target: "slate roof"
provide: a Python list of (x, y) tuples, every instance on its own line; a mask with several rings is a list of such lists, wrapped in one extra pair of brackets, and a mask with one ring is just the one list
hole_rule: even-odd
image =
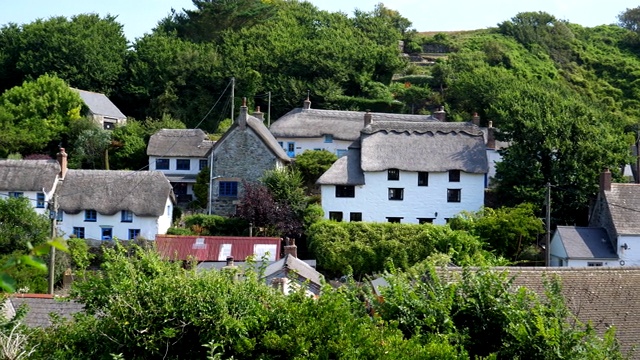
[(287, 254), (281, 259), (273, 263), (266, 268), (263, 277), (267, 278), (282, 271), (293, 271), (305, 279), (307, 279), (313, 284), (320, 288), (321, 284), (321, 279), (324, 277), (310, 265), (294, 256)]
[(556, 232), (559, 236), (570, 259), (617, 259), (618, 257), (613, 248), (607, 232), (604, 228), (598, 227), (586, 227), (564, 226), (558, 226)]
[(112, 215), (122, 210), (128, 210), (139, 216), (149, 216), (158, 217), (164, 213), (167, 198), (174, 199), (172, 188), (167, 178), (159, 171), (133, 171), (111, 170), (68, 170), (64, 179), (56, 190), (58, 197), (59, 208), (67, 213), (75, 214), (87, 209), (92, 209), (103, 215)]
[(619, 183), (611, 183), (611, 191), (604, 191), (604, 193), (615, 228), (618, 235), (640, 235), (640, 185), (631, 183), (627, 184)]
[(56, 178), (60, 171), (60, 164), (55, 160), (0, 160), (0, 191), (42, 191), (43, 189), (47, 192), (51, 191), (54, 185)]
[(340, 158), (324, 173), (320, 177), (317, 181), (317, 184), (324, 185), (364, 185), (365, 183), (364, 174), (360, 166), (361, 157), (359, 144), (352, 144), (349, 148), (346, 155)]
[(205, 158), (215, 143), (215, 142), (208, 139), (207, 134), (200, 129), (161, 129), (151, 136), (147, 149), (147, 156), (174, 157), (194, 157)]
[(392, 168), (407, 171), (442, 172), (450, 170), (459, 170), (469, 173), (488, 173), (488, 164), (485, 145), (482, 132), (478, 127), (470, 123), (434, 122), (374, 121), (362, 130), (361, 143), (361, 167), (363, 171), (382, 171)]
[(103, 94), (72, 88), (73, 90), (77, 91), (82, 99), (89, 109), (93, 114), (105, 116), (114, 118), (119, 119), (126, 119), (126, 116)]
[[(263, 247), (275, 248), (269, 252), (276, 260), (280, 259), (281, 243), (281, 239), (273, 237), (238, 237), (216, 236), (194, 236), (160, 235), (156, 235), (156, 246), (159, 253), (164, 257), (173, 260), (186, 260), (193, 259), (199, 262), (206, 261), (225, 261), (228, 254), (238, 261), (244, 261), (248, 257), (255, 254), (258, 258), (261, 255), (255, 253), (256, 245), (267, 245)], [(223, 253), (223, 244), (230, 244), (230, 253)], [(202, 239), (198, 243), (196, 239)]]
[[(365, 112), (351, 111), (329, 110), (310, 109), (296, 108), (284, 115), (276, 121), (272, 123), (269, 129), (273, 135), (279, 138), (308, 138), (321, 137), (326, 134), (331, 134), (333, 139), (340, 140), (354, 141), (358, 139), (360, 135), (360, 131), (364, 126), (364, 118)], [(384, 113), (371, 113), (373, 121), (411, 121), (415, 122), (434, 121), (438, 121), (434, 116)]]
[(6, 300), (5, 305), (5, 314), (9, 317), (13, 317), (20, 306), (24, 305), (28, 307), (27, 313), (22, 323), (32, 328), (39, 327), (47, 327), (51, 325), (50, 316), (49, 314), (53, 313), (61, 317), (69, 319), (74, 314), (83, 310), (83, 305), (77, 302), (58, 299), (54, 299), (52, 295), (44, 294), (15, 294)]

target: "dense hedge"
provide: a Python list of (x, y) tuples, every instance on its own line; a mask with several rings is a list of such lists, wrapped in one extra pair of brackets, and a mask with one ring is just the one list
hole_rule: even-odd
[(460, 265), (476, 265), (496, 262), (495, 257), (483, 249), (483, 243), (477, 238), (463, 231), (455, 231), (446, 226), (427, 224), (422, 225), (385, 223), (322, 221), (311, 226), (308, 233), (310, 250), (314, 253), (318, 262), (318, 267), (336, 275), (352, 272), (356, 277), (383, 271), (386, 262), (391, 259), (395, 267), (404, 269), (437, 253), (449, 254), (453, 263)]
[(229, 218), (216, 215), (211, 215), (197, 214), (184, 217), (184, 222), (185, 228), (172, 228), (168, 229), (167, 234), (174, 235), (193, 235), (218, 236), (249, 236), (249, 223), (241, 218)]

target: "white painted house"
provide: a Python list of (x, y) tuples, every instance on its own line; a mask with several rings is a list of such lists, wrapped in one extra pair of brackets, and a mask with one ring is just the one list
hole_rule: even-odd
[(477, 126), (470, 123), (380, 121), (374, 120), (362, 129), (360, 139), (352, 144), (346, 156), (340, 159), (316, 181), (321, 187), (322, 205), (326, 218), (342, 221), (360, 221), (443, 224), (462, 210), (476, 211), (483, 205), (485, 182), (488, 167), (483, 134)]
[(439, 121), (435, 116), (380, 113), (369, 113), (354, 111), (326, 110), (311, 109), (311, 101), (307, 97), (302, 108), (296, 108), (284, 115), (272, 124), (269, 129), (280, 145), (287, 153), (288, 157), (294, 157), (308, 150), (326, 150), (335, 154), (339, 157), (345, 155), (350, 144), (359, 139), (365, 114), (372, 116), (377, 120), (400, 121)]
[(171, 224), (175, 202), (170, 183), (162, 173), (157, 171), (72, 170), (68, 170), (56, 192), (58, 206), (58, 227), (65, 238), (72, 236), (79, 238), (102, 240), (111, 240), (115, 239), (130, 240), (140, 237), (153, 240), (157, 234), (165, 234)]
[(47, 214), (48, 201), (52, 196), (57, 186), (61, 169), (57, 160), (0, 160), (0, 198), (15, 197), (24, 197), (29, 199), (36, 212), (40, 214)]
[[(640, 266), (640, 201), (640, 184), (628, 183), (612, 183), (612, 174), (607, 170), (600, 175), (600, 190), (595, 204), (592, 210), (588, 228), (582, 228), (568, 227), (568, 229), (559, 228), (554, 235), (551, 245), (551, 266), (607, 266), (611, 267), (628, 266)], [(574, 236), (573, 233), (582, 233), (582, 236)]]
[(208, 153), (213, 147), (215, 142), (208, 139), (206, 133), (200, 129), (162, 129), (151, 136), (147, 149), (147, 154), (149, 158), (149, 171), (161, 171), (170, 181), (178, 203), (187, 203), (194, 200), (193, 184), (195, 184), (198, 173), (209, 165)]
[(126, 124), (126, 117), (108, 98), (105, 94), (72, 88), (72, 89), (78, 93), (85, 104), (87, 108), (88, 115), (97, 123), (101, 125), (103, 129), (112, 130), (117, 126)]

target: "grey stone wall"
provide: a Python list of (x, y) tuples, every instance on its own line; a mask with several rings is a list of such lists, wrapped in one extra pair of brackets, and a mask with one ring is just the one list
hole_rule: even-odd
[[(242, 193), (242, 180), (249, 182), (257, 182), (266, 170), (270, 170), (275, 168), (278, 162), (277, 158), (262, 141), (258, 135), (248, 126), (243, 129), (239, 127), (234, 127), (216, 148), (214, 155), (214, 160), (213, 177), (220, 176), (227, 178), (231, 178), (238, 181), (238, 196), (240, 197)], [(218, 183), (216, 180), (212, 193), (212, 213), (226, 216), (235, 214), (235, 204), (238, 198), (222, 198), (218, 197)]]

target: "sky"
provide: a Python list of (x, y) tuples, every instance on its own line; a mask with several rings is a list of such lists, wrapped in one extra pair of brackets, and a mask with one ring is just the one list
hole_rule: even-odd
[[(510, 19), (519, 12), (534, 11), (544, 11), (558, 18), (588, 27), (616, 23), (616, 16), (628, 8), (638, 7), (638, 2), (629, 0), (481, 0), (386, 0), (310, 0), (315, 5), (322, 10), (339, 11), (351, 15), (356, 8), (365, 11), (372, 11), (377, 3), (382, 2), (387, 7), (398, 11), (412, 22), (415, 29), (419, 31), (441, 31), (472, 30), (494, 27), (499, 23)], [(124, 25), (124, 33), (131, 42), (149, 32), (159, 20), (167, 16), (172, 8), (177, 10), (193, 8), (192, 0), (0, 0), (0, 26), (11, 22), (19, 24), (29, 23), (39, 18), (46, 19), (53, 16), (70, 16), (83, 13), (96, 13), (102, 16), (109, 14), (117, 17), (117, 21)]]

